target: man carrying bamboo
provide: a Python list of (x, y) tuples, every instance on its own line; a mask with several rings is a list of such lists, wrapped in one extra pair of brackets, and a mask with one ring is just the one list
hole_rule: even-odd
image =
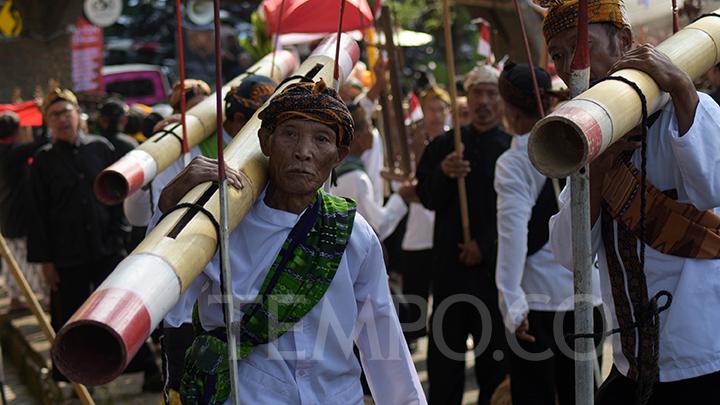
[[(347, 108), (334, 91), (321, 82), (291, 84), (259, 114), (262, 124), (259, 134), (261, 149), (269, 158), (269, 183), (249, 212), (229, 238), (234, 306), (240, 320), (235, 328), (238, 338), (239, 400), (247, 404), (362, 404), (363, 400), (359, 365), (353, 353), (353, 343), (358, 346), (366, 375), (376, 404), (425, 404), (425, 398), (402, 334), (389, 292), (380, 244), (371, 227), (355, 210), (354, 201), (325, 193), (320, 189), (332, 171), (346, 156), (353, 136), (353, 121)], [(208, 400), (211, 404), (223, 403), (229, 396), (228, 363), (218, 255), (199, 277), (205, 285), (202, 289), (190, 289), (185, 294), (199, 294), (196, 320), (198, 335), (187, 356), (181, 391), (184, 405)], [(193, 181), (180, 175), (169, 187), (177, 187)], [(229, 169), (227, 177), (242, 180), (241, 174)]]
[[(617, 0), (589, 1), (589, 43), (591, 59), (591, 83), (617, 70), (628, 68), (640, 70), (651, 76), (662, 90), (668, 93), (673, 100), (647, 120), (647, 211), (642, 215), (638, 199), (642, 166), (636, 129), (613, 145), (590, 165), (590, 199), (593, 249), (598, 255), (604, 299), (613, 315), (611, 326), (620, 330), (613, 337), (614, 365), (610, 375), (597, 394), (597, 404), (628, 404), (635, 403), (664, 404), (717, 403), (720, 399), (720, 342), (717, 337), (720, 323), (720, 216), (720, 136), (720, 109), (709, 96), (697, 93), (689, 76), (677, 67), (663, 53), (648, 45), (633, 47), (631, 30), (622, 3)], [(577, 0), (553, 1), (543, 24), (543, 32), (560, 77), (567, 83), (576, 40)], [(556, 259), (570, 269), (572, 260), (570, 191), (562, 192), (560, 212), (551, 219), (551, 241)], [(645, 271), (641, 267), (638, 251), (642, 242), (646, 247)], [(641, 242), (637, 224), (644, 219), (647, 231)], [(668, 303), (670, 293), (673, 298), (668, 309), (661, 311)]]

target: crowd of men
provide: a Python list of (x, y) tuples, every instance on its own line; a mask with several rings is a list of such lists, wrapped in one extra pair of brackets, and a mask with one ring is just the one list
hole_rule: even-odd
[[(479, 404), (503, 403), (497, 389), (509, 376), (512, 404), (575, 404), (573, 294), (570, 191), (564, 180), (555, 183), (533, 168), (527, 153), (528, 134), (540, 117), (533, 88), (535, 79), (545, 111), (550, 111), (564, 96), (553, 89), (551, 75), (543, 69), (508, 62), (503, 69), (480, 64), (463, 76), (462, 88), (468, 109), (461, 129), (462, 153), (455, 150), (448, 93), (432, 80), (416, 91), (424, 115), (408, 136), (414, 175), (403, 181), (390, 181), (381, 174), (388, 155), (377, 127), (378, 99), (386, 83), (384, 63), (375, 65), (376, 82), (369, 88), (353, 77), (338, 93), (321, 82), (292, 84), (275, 96), (261, 114), (260, 145), (269, 162), (269, 182), (241, 224), (230, 235), (233, 292), (238, 299), (261, 297), (239, 308), (240, 401), (244, 403), (361, 403), (368, 394), (379, 404), (461, 404), (465, 392), (466, 352), (473, 350)], [(652, 46), (633, 46), (631, 27), (620, 1), (590, 1), (591, 82), (622, 68), (635, 68), (649, 74), (673, 100), (647, 120), (647, 139), (638, 139), (639, 126), (591, 164), (592, 241), (598, 264), (592, 275), (597, 364), (602, 363), (603, 332), (613, 329), (613, 369), (596, 394), (596, 404), (652, 404), (713, 403), (720, 400), (720, 341), (715, 337), (720, 315), (720, 108), (710, 96), (697, 92), (691, 79)], [(229, 143), (276, 89), (274, 80), (253, 75), (225, 96), (225, 120), (222, 130), (190, 151), (194, 159), (187, 167), (181, 159), (121, 205), (107, 206), (95, 199), (92, 183), (98, 173), (163, 126), (179, 120), (179, 87), (184, 86), (190, 107), (211, 94), (205, 82), (190, 79), (176, 85), (170, 100), (172, 115), (146, 111), (140, 116), (119, 99), (108, 99), (99, 109), (96, 137), (83, 128), (78, 100), (70, 90), (54, 89), (42, 102), (44, 123), (52, 137), (21, 143), (19, 120), (12, 114), (0, 114), (0, 224), (14, 254), (38, 293), (49, 292), (49, 310), (54, 328), (59, 329), (137, 243), (195, 185), (217, 179), (216, 136)], [(151, 341), (142, 348), (127, 370), (145, 372), (144, 390), (164, 392), (167, 403), (224, 403), (230, 396), (224, 315), (217, 255), (187, 290), (159, 327), (164, 373), (157, 366)], [(552, 3), (542, 30), (558, 75), (567, 83), (575, 44), (576, 0)], [(428, 336), (427, 365), (429, 390), (423, 391), (411, 355), (423, 337)], [(457, 179), (466, 181), (470, 240), (464, 240)], [(642, 169), (647, 172), (649, 211), (641, 214), (637, 198)], [(245, 175), (228, 167), (229, 185), (242, 189)], [(23, 307), (17, 291), (11, 284), (12, 310)], [(670, 308), (660, 312), (658, 299), (672, 296)], [(273, 293), (292, 296), (290, 301), (273, 301)], [(646, 141), (647, 161), (641, 161), (640, 144)], [(638, 230), (638, 217), (646, 221), (647, 232)]]

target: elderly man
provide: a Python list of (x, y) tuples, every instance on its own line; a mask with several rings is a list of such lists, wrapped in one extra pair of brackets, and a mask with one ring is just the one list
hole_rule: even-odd
[[(364, 368), (376, 404), (424, 404), (425, 398), (404, 340), (389, 292), (380, 244), (371, 227), (355, 210), (354, 201), (325, 193), (320, 189), (332, 171), (346, 156), (353, 137), (353, 121), (346, 107), (334, 91), (321, 82), (291, 84), (259, 114), (262, 124), (259, 135), (262, 152), (269, 157), (269, 183), (230, 238), (234, 299), (246, 303), (238, 308), (240, 323), (238, 368), (241, 384), (238, 395), (241, 403), (265, 404), (336, 403), (362, 404), (361, 369), (353, 353), (353, 342), (359, 347)], [(182, 403), (192, 403), (200, 396), (211, 399), (211, 403), (222, 403), (228, 396), (227, 363), (223, 313), (219, 264), (217, 255), (200, 276), (203, 288), (191, 288), (185, 293), (198, 295), (198, 328), (200, 332), (186, 358), (186, 370), (181, 389)], [(187, 174), (193, 170), (194, 162), (163, 193), (199, 183)], [(217, 363), (218, 369), (202, 375), (198, 366)], [(237, 180), (242, 177), (230, 169), (228, 174)], [(182, 306), (173, 310), (186, 311)]]
[[(620, 334), (613, 335), (614, 368), (597, 395), (597, 404), (632, 404), (637, 398), (650, 404), (720, 403), (720, 310), (720, 234), (720, 153), (720, 109), (710, 96), (697, 93), (689, 76), (672, 63), (665, 55), (648, 44), (633, 48), (631, 31), (622, 3), (616, 0), (589, 1), (591, 62), (591, 80), (600, 79), (616, 69), (633, 68), (647, 73), (673, 100), (648, 119), (647, 148), (647, 187), (646, 234), (642, 237), (636, 219), (640, 217), (639, 197), (641, 158), (635, 130), (616, 143), (590, 165), (590, 196), (593, 250), (598, 254), (604, 300), (613, 314), (611, 327), (620, 327)], [(577, 17), (577, 1), (554, 2), (543, 24), (543, 32), (560, 77), (567, 82), (570, 75), (570, 61), (574, 52)], [(551, 221), (551, 244), (557, 260), (570, 269), (572, 261), (570, 193), (567, 187), (561, 197), (560, 211)], [(673, 298), (670, 307), (657, 316), (656, 297), (663, 306), (669, 292)], [(641, 242), (646, 246), (645, 267), (641, 266), (638, 252)]]
[[(125, 256), (124, 241), (128, 228), (120, 206), (106, 206), (97, 201), (93, 192), (93, 181), (99, 172), (115, 161), (113, 146), (104, 138), (85, 134), (80, 129), (80, 117), (77, 99), (71, 91), (56, 89), (45, 97), (42, 106), (44, 117), (53, 137), (53, 142), (38, 150), (33, 160), (30, 173), (30, 184), (34, 209), (28, 235), (28, 261), (41, 263), (44, 276), (51, 289), (51, 322), (56, 331), (64, 324)], [(128, 370), (145, 370), (145, 390), (160, 390), (160, 374), (147, 347), (143, 347)], [(65, 379), (55, 368), (54, 375), (56, 379)]]
[[(485, 347), (478, 347), (475, 370), (480, 392), (480, 404), (488, 404), (494, 390), (506, 375), (503, 349), (505, 345), (504, 331), (498, 309), (494, 276), (497, 234), (496, 229), (496, 196), (493, 186), (495, 161), (510, 146), (510, 136), (499, 128), (501, 102), (498, 89), (498, 71), (488, 65), (479, 65), (466, 75), (464, 82), (472, 118), (471, 124), (462, 128), (463, 154), (455, 153), (452, 132), (439, 136), (428, 145), (417, 168), (417, 193), (424, 206), (436, 213), (433, 250), (434, 265), (433, 304), (428, 355), (428, 368), (430, 383), (430, 401), (437, 404), (460, 404), (462, 399), (464, 382), (466, 342), (468, 335), (472, 335), (474, 343), (489, 342)], [(471, 241), (463, 243), (457, 183), (458, 177), (466, 180), (469, 210)]]

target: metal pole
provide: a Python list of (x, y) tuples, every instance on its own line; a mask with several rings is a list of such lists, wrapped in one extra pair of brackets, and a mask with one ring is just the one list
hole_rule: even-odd
[(223, 301), (227, 300), (223, 306), (225, 310), (226, 332), (230, 363), (229, 368), (232, 403), (239, 404), (239, 379), (237, 367), (238, 356), (237, 351), (237, 338), (233, 330), (234, 320), (234, 305), (232, 283), (232, 273), (230, 265), (229, 252), (228, 198), (228, 188), (225, 171), (223, 123), (222, 81), (220, 42), (220, 34), (219, 0), (214, 0), (215, 58), (216, 104), (217, 111), (216, 116), (217, 149), (218, 155), (218, 177), (220, 208), (220, 229), (219, 252), (223, 284)]
[[(590, 214), (589, 167), (585, 166), (577, 173), (571, 176), (571, 204), (573, 265), (574, 279), (574, 302), (575, 334), (589, 334), (593, 332), (592, 301), (588, 298), (592, 293), (592, 277), (591, 273), (592, 259)], [(577, 42), (571, 67), (570, 90), (572, 98), (588, 89), (590, 74), (588, 40), (588, 0), (580, 0), (578, 4)], [(593, 405), (593, 377), (594, 339), (590, 337), (575, 340), (575, 405)]]

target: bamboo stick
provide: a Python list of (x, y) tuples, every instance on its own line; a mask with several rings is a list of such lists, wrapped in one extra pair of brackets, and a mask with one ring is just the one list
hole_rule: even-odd
[[(94, 188), (97, 199), (106, 204), (118, 204), (128, 196), (149, 183), (156, 175), (164, 170), (182, 155), (183, 126), (177, 123), (171, 123), (135, 149), (101, 172), (96, 178)], [(215, 95), (212, 95), (186, 112), (187, 143), (190, 148), (198, 144), (216, 131)], [(286, 77), (298, 67), (298, 61), (295, 55), (288, 51), (278, 51), (273, 69), (272, 53), (267, 55), (242, 74), (223, 86), (223, 98), (231, 87), (239, 85), (248, 75), (253, 74), (269, 76), (279, 81)]]
[[(448, 74), (448, 87), (450, 91), (452, 115), (453, 116), (454, 142), (455, 153), (462, 156), (462, 142), (458, 108), (457, 103), (457, 90), (455, 80), (454, 49), (453, 51), (451, 24), (449, 5), (449, 0), (443, 0), (444, 28), (446, 55)], [(468, 243), (471, 239), (469, 217), (468, 204), (465, 178), (458, 178), (458, 191), (461, 220), (463, 239), (464, 243)]]
[[(641, 104), (636, 92), (629, 85), (616, 81), (606, 81), (596, 85), (563, 105), (535, 125), (530, 137), (528, 147), (529, 155), (536, 168), (542, 173), (550, 177), (565, 177), (585, 166), (641, 122)], [(694, 79), (703, 74), (720, 61), (720, 18), (706, 16), (687, 26), (655, 48), (668, 56), (673, 63)], [(647, 99), (648, 113), (652, 114), (662, 108), (670, 99), (667, 93), (662, 92), (650, 76), (640, 71), (632, 69), (623, 69), (611, 75), (625, 77), (638, 85)], [(720, 8), (714, 12), (720, 13)]]
[[(91, 296), (60, 331), (52, 352), (57, 365), (64, 374), (74, 381), (96, 384), (106, 383), (119, 375), (147, 337), (179, 299), (180, 295), (202, 271), (215, 254), (218, 243), (216, 230), (210, 218), (193, 208), (181, 208), (167, 215)], [(246, 174), (244, 190), (228, 189), (229, 232), (236, 228), (267, 183), (267, 159), (261, 152), (257, 135), (261, 123), (257, 116), (267, 106), (269, 100), (248, 122), (225, 149), (226, 165)], [(335, 44), (338, 38), (334, 36), (322, 43), (302, 65), (296, 74), (315, 80), (322, 78), (329, 84), (333, 78)], [(208, 182), (194, 187), (180, 202), (200, 205), (215, 219), (219, 218), (220, 203), (216, 184)], [(359, 49), (354, 40), (343, 34), (339, 62), (342, 80), (346, 80), (359, 56)], [(294, 78), (276, 90), (276, 95), (290, 84), (298, 82), (301, 78)]]

